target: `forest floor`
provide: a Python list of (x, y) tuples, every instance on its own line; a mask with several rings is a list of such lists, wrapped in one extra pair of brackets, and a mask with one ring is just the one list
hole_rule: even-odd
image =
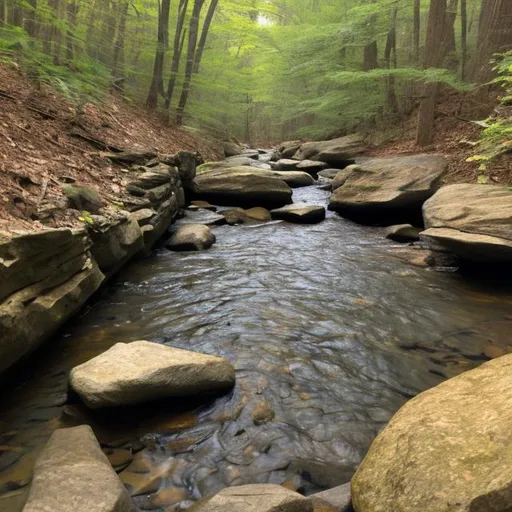
[[(164, 121), (140, 108), (130, 106), (114, 97), (107, 97), (101, 107), (90, 104), (85, 105), (78, 116), (76, 108), (45, 84), (38, 87), (15, 69), (0, 64), (0, 231), (15, 232), (52, 227), (71, 227), (80, 225), (77, 211), (66, 208), (60, 183), (69, 182), (94, 188), (106, 199), (115, 200), (126, 177), (126, 170), (110, 161), (107, 155), (115, 148), (122, 150), (148, 149), (157, 151), (159, 155), (172, 154), (180, 150), (196, 151), (206, 160), (215, 160), (221, 156), (218, 145), (184, 130), (167, 125)], [(51, 221), (42, 224), (35, 214), (42, 209), (52, 211)]]
[[(435, 130), (434, 143), (426, 148), (418, 148), (415, 142), (416, 135), (417, 113), (413, 112), (403, 125), (400, 135), (389, 140), (370, 151), (369, 156), (390, 156), (400, 154), (434, 153), (444, 155), (449, 160), (449, 168), (444, 180), (446, 184), (453, 183), (477, 183), (478, 176), (482, 173), (478, 171), (479, 163), (466, 160), (480, 151), (472, 143), (477, 142), (483, 129), (465, 116), (474, 118), (461, 112), (461, 106), (467, 100), (463, 93), (444, 94), (436, 107)], [(505, 154), (493, 162), (487, 173), (490, 184), (512, 185), (512, 164), (510, 154)], [(474, 120), (483, 120), (486, 116), (482, 114), (482, 119), (475, 118)], [(512, 107), (506, 107), (510, 110), (512, 116)]]

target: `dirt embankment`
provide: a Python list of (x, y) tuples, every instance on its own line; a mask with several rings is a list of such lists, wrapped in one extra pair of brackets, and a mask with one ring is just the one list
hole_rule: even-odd
[(106, 202), (114, 205), (123, 201), (123, 185), (127, 178), (126, 166), (115, 164), (107, 157), (112, 151), (142, 149), (155, 151), (160, 155), (171, 154), (181, 150), (197, 151), (206, 161), (220, 158), (220, 148), (212, 141), (208, 141), (179, 128), (169, 126), (155, 115), (149, 115), (145, 110), (127, 105), (115, 97), (108, 96), (101, 105), (87, 104), (78, 109), (50, 88), (43, 85), (39, 88), (18, 71), (0, 65), (0, 231), (8, 232), (49, 227), (66, 227), (80, 225), (78, 211), (67, 208), (61, 185), (67, 183), (91, 187), (97, 190)]

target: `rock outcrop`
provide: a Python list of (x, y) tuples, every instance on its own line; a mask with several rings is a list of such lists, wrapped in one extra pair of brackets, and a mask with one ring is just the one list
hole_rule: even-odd
[(433, 240), (447, 250), (466, 260), (497, 262), (512, 262), (512, 189), (503, 186), (468, 184), (457, 184), (443, 187), (423, 205), (423, 216), (426, 229), (421, 235)]
[(228, 511), (233, 512), (313, 512), (314, 506), (312, 501), (297, 493), (275, 484), (253, 484), (248, 485), (229, 487), (223, 490), (217, 494), (200, 502), (194, 506), (194, 512), (224, 512)]
[(70, 376), (70, 384), (88, 407), (97, 408), (136, 404), (168, 397), (182, 397), (229, 388), (235, 384), (235, 374), (233, 366), (223, 358), (179, 349), (145, 341), (136, 341), (131, 343), (117, 343), (107, 351), (85, 363), (72, 369)]
[(0, 236), (0, 373), (33, 350), (49, 337), (72, 315), (78, 311), (85, 302), (99, 287), (104, 280), (104, 276), (90, 253), (91, 242), (84, 230), (57, 229), (33, 233), (29, 233), (11, 238)]
[(448, 511), (467, 512), (508, 511), (512, 502), (512, 467), (510, 460), (512, 445), (512, 355), (507, 355), (493, 360), (473, 370), (464, 373), (422, 393), (404, 405), (374, 441), (352, 481), (352, 495), (356, 512), (444, 512)]
[(272, 176), (265, 176), (262, 169), (261, 174), (257, 171), (253, 172), (250, 168), (238, 167), (226, 169), (216, 170), (200, 174), (195, 178), (194, 192), (195, 198), (205, 200), (215, 204), (226, 206), (236, 206), (249, 207), (260, 206), (270, 208), (280, 207), (291, 202), (292, 190), (285, 182)]
[(323, 221), (326, 215), (325, 208), (321, 206), (307, 204), (305, 203), (295, 203), (281, 208), (272, 210), (271, 213), (273, 219), (280, 220), (284, 220), (289, 222), (306, 224), (304, 223), (317, 223)]
[(125, 488), (101, 449), (90, 427), (85, 426), (56, 430), (53, 434), (36, 462), (29, 497), (22, 512), (40, 512), (44, 511), (61, 512), (136, 512), (136, 510)]
[(368, 159), (354, 168), (342, 186), (336, 189), (330, 199), (329, 208), (345, 216), (363, 223), (392, 224), (398, 221), (421, 222), (421, 208), (424, 202), (432, 196), (441, 186), (441, 180), (447, 168), (447, 162), (444, 157), (436, 155), (415, 155), (400, 157)]
[(294, 159), (301, 160), (310, 160), (324, 162), (327, 164), (335, 166), (344, 166), (353, 163), (356, 156), (369, 149), (360, 135), (354, 134), (347, 136), (327, 141), (309, 142), (302, 144), (293, 156)]
[(167, 248), (173, 251), (199, 251), (208, 249), (215, 243), (216, 237), (208, 226), (200, 224), (188, 224), (177, 227), (178, 228), (171, 238), (166, 244)]

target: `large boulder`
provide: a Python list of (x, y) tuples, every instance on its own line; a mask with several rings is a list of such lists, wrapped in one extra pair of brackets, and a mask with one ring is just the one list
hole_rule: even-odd
[(307, 203), (296, 203), (294, 204), (285, 206), (281, 208), (272, 210), (271, 213), (273, 219), (289, 221), (289, 222), (306, 224), (307, 223), (317, 223), (323, 221), (326, 215), (325, 208), (322, 206), (306, 204)]
[(510, 460), (512, 443), (512, 354), (494, 360), (445, 382), (419, 395), (403, 406), (373, 443), (352, 481), (352, 497), (356, 512), (444, 512), (505, 512), (511, 510), (512, 496), (512, 467)]
[(296, 140), (292, 141), (288, 141), (284, 142), (280, 145), (278, 149), (278, 153), (284, 158), (289, 158), (293, 156), (298, 150), (302, 144), (303, 143), (299, 140)]
[(194, 194), (197, 199), (202, 199), (212, 203), (227, 206), (239, 206), (246, 207), (261, 206), (269, 208), (279, 207), (291, 203), (292, 189), (283, 181), (273, 176), (265, 175), (265, 170), (255, 171), (248, 167), (236, 167), (234, 168), (222, 169), (200, 174), (196, 177), (194, 187)]
[(253, 484), (226, 488), (217, 494), (200, 502), (193, 507), (194, 512), (303, 512), (313, 512), (314, 506), (312, 501), (297, 493), (275, 484)]
[[(205, 250), (211, 247), (216, 242), (216, 237), (208, 226), (201, 224), (186, 224), (179, 227), (171, 238), (166, 244), (167, 248), (173, 251), (196, 251)], [(208, 213), (222, 219), (223, 217), (214, 213)], [(222, 223), (226, 223), (224, 219)]]
[(272, 164), (272, 168), (276, 170), (283, 171), (295, 170), (300, 162), (298, 160), (286, 159), (281, 159), (276, 162)]
[(429, 198), (440, 188), (442, 178), (447, 169), (448, 163), (444, 157), (437, 155), (415, 155), (397, 157), (368, 159), (353, 169), (342, 186), (336, 189), (330, 199), (329, 208), (345, 216), (363, 223), (393, 224), (397, 221), (407, 221), (415, 223), (421, 223), (421, 208), (424, 202)]
[(131, 501), (130, 497), (99, 445), (90, 427), (85, 425), (77, 427), (56, 430), (53, 434), (36, 462), (29, 497), (22, 512), (135, 512), (136, 508)]
[(223, 358), (179, 349), (145, 341), (136, 341), (131, 343), (118, 343), (102, 354), (72, 369), (70, 375), (70, 384), (88, 407), (95, 408), (135, 404), (168, 397), (182, 397), (232, 387), (235, 380), (234, 367)]
[(337, 512), (352, 512), (351, 486), (350, 482), (333, 488), (328, 490), (313, 494), (310, 499), (320, 499), (328, 503), (334, 507)]
[(452, 252), (463, 259), (477, 261), (512, 262), (512, 191), (511, 187), (471, 184), (457, 184), (443, 187), (423, 205), (423, 215), (426, 229), (421, 235), (434, 240), (444, 248)]
[(357, 134), (347, 136), (327, 141), (309, 142), (302, 144), (292, 158), (302, 160), (311, 160), (324, 162), (331, 165), (338, 166), (343, 166), (354, 162), (354, 158), (368, 149), (362, 137)]
[(404, 224), (400, 225), (389, 226), (386, 230), (386, 238), (401, 243), (414, 242), (419, 240), (419, 234), (422, 229), (409, 225), (411, 224)]
[(311, 175), (315, 176), (321, 171), (327, 168), (329, 166), (325, 163), (320, 161), (308, 160), (301, 160), (297, 166), (297, 170), (300, 170), (306, 172)]
[(240, 155), (244, 153), (245, 149), (244, 147), (238, 144), (230, 142), (226, 142), (223, 144), (223, 148), (225, 156), (228, 157)]

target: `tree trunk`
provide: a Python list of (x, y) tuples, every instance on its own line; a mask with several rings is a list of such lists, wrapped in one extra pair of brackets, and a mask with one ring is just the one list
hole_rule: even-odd
[(124, 97), (125, 87), (125, 40), (126, 24), (129, 4), (129, 0), (122, 0), (119, 9), (119, 21), (117, 38), (114, 46), (113, 63), (111, 74), (111, 91), (118, 94), (122, 97)]
[(474, 60), (472, 78), (476, 83), (484, 83), (490, 80), (493, 75), (489, 61), (493, 54), (508, 49), (512, 46), (512, 12), (510, 0), (482, 0), (480, 14), (478, 38)]
[(179, 125), (183, 124), (184, 113), (186, 106), (190, 90), (196, 48), (198, 32), (199, 18), (204, 1), (205, 0), (194, 0), (194, 5), (189, 27), (189, 33), (187, 53), (187, 60), (183, 85), (181, 95), (177, 109), (176, 120), (177, 124)]
[(445, 59), (444, 65), (447, 69), (456, 70), (458, 65), (458, 59), (456, 51), (456, 46), (455, 29), (454, 27), (458, 9), (458, 0), (449, 0), (446, 12), (445, 23), (444, 46), (444, 52), (443, 59)]
[(67, 6), (67, 24), (68, 22), (66, 33), (66, 58), (68, 62), (72, 61), (74, 57), (75, 50), (74, 45), (74, 40), (76, 29), (76, 20), (79, 7), (76, 0), (69, 0)]
[[(384, 58), (385, 56), (386, 65), (389, 70), (392, 67), (396, 69), (397, 65), (396, 48), (396, 29), (397, 9), (393, 7), (391, 15), (391, 26), (387, 36)], [(391, 112), (398, 112), (398, 104), (395, 89), (395, 76), (389, 75), (387, 79), (387, 104)]]
[(176, 23), (176, 28), (173, 49), (173, 56), (171, 66), (171, 71), (169, 79), (165, 104), (166, 110), (169, 110), (173, 95), (179, 70), (180, 63), (186, 30), (183, 30), (188, 4), (188, 0), (181, 0), (178, 9), (178, 15)]
[(467, 52), (467, 7), (466, 0), (461, 0), (461, 6), (460, 4), (461, 12), (461, 79), (465, 81), (465, 75)]
[(218, 4), (218, 0), (211, 0), (207, 14), (204, 22), (200, 39), (197, 48), (195, 55), (194, 67), (193, 72), (198, 74), (199, 70), (201, 61), (209, 30), (216, 8)]
[(53, 43), (53, 55), (54, 65), (61, 65), (61, 52), (62, 34), (57, 21), (61, 19), (61, 0), (49, 0), (48, 4), (52, 12), (52, 34), (51, 39)]
[(27, 2), (30, 7), (27, 11), (25, 22), (25, 29), (31, 38), (37, 38), (37, 24), (36, 20), (37, 4), (37, 0), (28, 0)]
[(147, 109), (151, 111), (156, 109), (158, 104), (158, 93), (164, 95), (163, 82), (163, 72), (165, 57), (168, 47), (170, 4), (170, 0), (162, 0), (159, 9), (158, 22), (157, 45), (153, 69), (152, 79), (146, 102)]
[(364, 47), (363, 67), (363, 71), (367, 71), (378, 68), (378, 54), (377, 41), (372, 41)]
[(95, 36), (96, 20), (98, 0), (95, 0), (91, 3), (88, 17), (85, 43), (88, 55), (92, 57), (94, 56), (94, 48), (93, 41), (95, 40)]
[(104, 5), (104, 8), (101, 13), (101, 23), (100, 36), (98, 40), (97, 59), (107, 66), (110, 66), (112, 59), (112, 50), (116, 27), (116, 22), (115, 9), (111, 0), (103, 0), (100, 5)]
[(413, 50), (414, 62), (419, 63), (420, 58), (419, 54), (420, 42), (420, 0), (414, 0), (414, 4), (413, 27)]
[[(440, 67), (442, 63), (445, 51), (446, 6), (446, 0), (431, 0), (427, 29), (425, 46), (423, 68), (430, 68)], [(424, 88), (418, 114), (418, 119), (416, 139), (416, 143), (421, 146), (427, 146), (433, 142), (434, 134), (435, 107), (438, 89), (438, 84), (427, 84)]]

